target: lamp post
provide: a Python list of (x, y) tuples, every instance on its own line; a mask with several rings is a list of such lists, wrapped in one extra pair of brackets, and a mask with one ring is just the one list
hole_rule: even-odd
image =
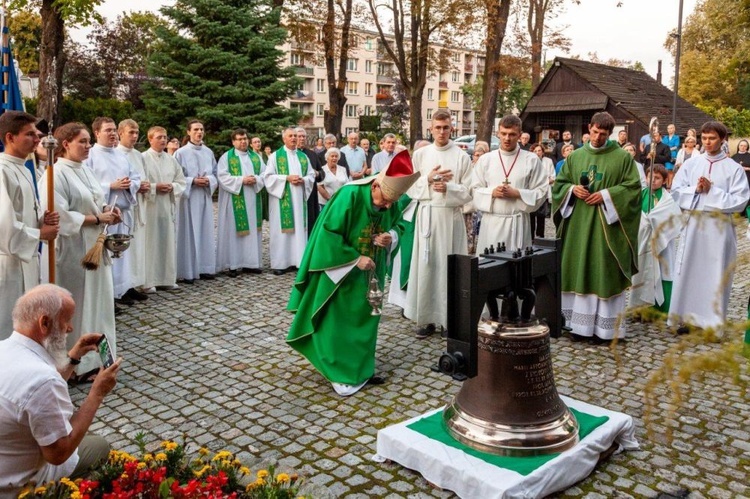
[(681, 46), (682, 25), (683, 11), (683, 0), (679, 0), (679, 9), (678, 27), (676, 37), (676, 43), (675, 68), (673, 102), (672, 123), (676, 125), (677, 103), (678, 99), (679, 77), (680, 64)]

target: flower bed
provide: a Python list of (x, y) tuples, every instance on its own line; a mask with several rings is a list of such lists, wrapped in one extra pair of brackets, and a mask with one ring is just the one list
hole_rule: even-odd
[(276, 473), (273, 467), (261, 469), (254, 474), (228, 451), (221, 451), (212, 455), (207, 449), (201, 448), (195, 457), (187, 457), (184, 446), (172, 441), (163, 441), (158, 453), (145, 453), (141, 437), (138, 442), (141, 449), (142, 459), (120, 451), (111, 451), (108, 460), (93, 470), (89, 479), (70, 480), (66, 478), (39, 486), (30, 483), (17, 498), (72, 499), (193, 499), (202, 498), (221, 499), (290, 499), (299, 498), (300, 479), (296, 474)]

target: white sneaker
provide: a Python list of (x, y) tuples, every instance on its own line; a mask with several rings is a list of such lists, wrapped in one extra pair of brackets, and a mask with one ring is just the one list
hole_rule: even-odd
[(366, 381), (358, 385), (350, 385), (332, 382), (331, 383), (336, 393), (342, 396), (350, 396), (354, 394), (367, 384), (367, 381)]
[(143, 288), (142, 287), (141, 292), (147, 294), (152, 294), (157, 292), (155, 291), (157, 291), (155, 287), (151, 287), (147, 288)]

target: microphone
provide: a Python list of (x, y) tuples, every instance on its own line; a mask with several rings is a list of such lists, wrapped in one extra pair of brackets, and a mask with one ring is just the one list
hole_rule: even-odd
[(584, 172), (584, 173), (581, 174), (579, 182), (581, 186), (582, 186), (588, 190), (589, 188), (590, 180), (588, 174)]

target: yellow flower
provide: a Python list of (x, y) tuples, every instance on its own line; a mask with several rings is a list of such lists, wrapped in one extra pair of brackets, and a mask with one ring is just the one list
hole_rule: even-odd
[(39, 486), (41, 487), (37, 487), (34, 491), (34, 494), (43, 494), (46, 492), (46, 488), (43, 486)]
[(241, 466), (239, 470), (243, 475), (247, 475), (250, 474), (250, 469), (244, 466)]
[(204, 456), (208, 454), (209, 452), (208, 448), (202, 447), (198, 451), (200, 455)]
[(163, 461), (167, 460), (167, 455), (164, 453), (160, 452), (155, 455), (155, 460), (159, 461)]
[(266, 484), (265, 480), (262, 478), (258, 478), (254, 483), (253, 485), (256, 486), (260, 487)]
[(30, 492), (30, 490), (25, 490), (19, 494), (17, 499), (25, 499), (29, 496)]
[(126, 479), (128, 478), (128, 474), (126, 473), (122, 473), (120, 477), (122, 479)]
[(232, 466), (238, 467), (242, 465), (241, 464), (240, 460), (236, 459), (235, 458), (232, 462)]
[(71, 491), (76, 492), (79, 490), (77, 485), (72, 481), (68, 478), (64, 477), (60, 479), (60, 483), (61, 483), (67, 486)]
[(276, 480), (279, 483), (286, 483), (290, 481), (290, 478), (288, 474), (284, 473), (279, 473), (281, 474), (277, 475)]
[(226, 459), (231, 457), (233, 455), (228, 451), (223, 450), (215, 454), (212, 460), (213, 461), (226, 460)]
[(144, 462), (139, 462), (137, 465), (137, 469), (140, 470), (142, 470), (146, 468), (147, 466), (148, 465)]
[(257, 472), (257, 476), (259, 479), (263, 479), (267, 477), (268, 477), (269, 474), (267, 470), (260, 470)]
[(178, 445), (176, 442), (170, 441), (163, 441), (160, 445), (168, 451), (171, 451), (177, 449)]
[(151, 461), (153, 461), (154, 458), (152, 454), (150, 453), (146, 454), (145, 454), (143, 458), (143, 461), (147, 463)]
[(76, 491), (75, 491), (70, 494), (70, 499), (81, 499), (81, 495), (80, 492)]

